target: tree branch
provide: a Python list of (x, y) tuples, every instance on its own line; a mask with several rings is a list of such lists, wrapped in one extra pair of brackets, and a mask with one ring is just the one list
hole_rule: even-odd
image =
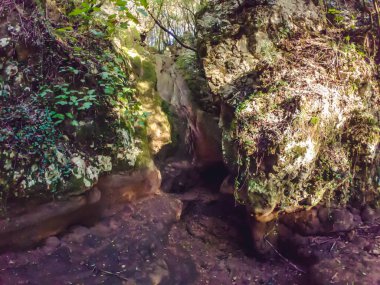
[(157, 25), (163, 30), (175, 39), (181, 46), (185, 48), (193, 51), (196, 53), (198, 53), (196, 49), (188, 45), (183, 42), (171, 31), (164, 26), (163, 25), (147, 8), (148, 15), (149, 14)]

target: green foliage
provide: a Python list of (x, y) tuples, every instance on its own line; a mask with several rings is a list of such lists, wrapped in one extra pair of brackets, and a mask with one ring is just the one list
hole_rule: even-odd
[[(149, 2), (149, 10), (156, 18), (160, 22), (174, 34), (185, 43), (191, 46), (195, 46), (194, 41), (196, 32), (196, 13), (201, 10), (204, 4), (202, 0), (172, 0), (170, 1), (157, 0)], [(148, 24), (149, 30), (146, 43), (160, 51), (164, 51), (167, 47), (172, 46), (175, 42), (172, 36), (165, 32), (159, 27), (152, 22)]]
[[(8, 54), (3, 63), (13, 70), (12, 75), (3, 74), (0, 79), (0, 202), (6, 202), (10, 197), (57, 196), (83, 192), (94, 184), (102, 173), (110, 171), (122, 165), (123, 169), (134, 166), (142, 148), (140, 142), (146, 139), (146, 124), (148, 113), (143, 111), (140, 104), (135, 97), (134, 83), (127, 73), (128, 64), (115, 50), (109, 38), (117, 29), (125, 29), (130, 21), (137, 22), (137, 17), (128, 10), (130, 1), (111, 1), (115, 9), (103, 9), (103, 4), (107, 1), (84, 0), (82, 1), (58, 1), (59, 11), (67, 15), (60, 18), (60, 25), (53, 25), (41, 14), (35, 19), (29, 19), (26, 11), (23, 20), (32, 22), (39, 26), (38, 30), (30, 31), (44, 40), (25, 40), (21, 34), (19, 38), (12, 39), (14, 45), (18, 46), (20, 41), (33, 62), (20, 62), (16, 54)], [(136, 1), (141, 14), (148, 4), (146, 1)]]
[(182, 70), (196, 70), (193, 72), (197, 72), (197, 67), (198, 69), (197, 62), (197, 58), (195, 54), (193, 53), (184, 53), (180, 55), (176, 61), (176, 66)]
[(350, 42), (350, 39), (348, 35), (345, 39), (346, 43), (342, 45), (341, 49), (342, 49), (343, 52), (348, 53), (353, 53), (358, 55), (363, 58), (367, 57), (366, 56), (366, 54), (360, 46), (352, 42)]
[(147, 0), (139, 0), (140, 4), (145, 8), (148, 8), (148, 4)]
[(338, 10), (334, 8), (329, 8), (327, 12), (327, 14), (332, 16), (335, 22), (335, 23), (339, 24), (343, 22), (344, 20), (344, 16), (342, 15), (342, 11)]
[[(75, 23), (80, 25), (81, 29), (88, 30), (96, 37), (107, 37), (111, 36), (119, 29), (125, 29), (129, 27), (128, 22), (131, 21), (135, 23), (139, 23), (138, 17), (131, 12), (129, 7), (132, 1), (137, 8), (136, 11), (141, 14), (147, 15), (144, 9), (148, 8), (147, 0), (138, 0), (134, 1), (118, 0), (103, 1), (97, 0), (84, 0), (66, 15)], [(61, 33), (70, 32), (74, 31), (71, 26), (56, 29), (56, 32)], [(114, 7), (113, 10), (108, 7), (107, 12), (102, 9), (103, 5), (111, 3)]]
[(309, 120), (310, 125), (315, 126), (319, 124), (320, 120), (320, 118), (315, 116), (313, 116), (310, 120), (310, 122)]
[(78, 126), (78, 120), (74, 117), (81, 111), (85, 111), (90, 109), (93, 105), (97, 103), (96, 89), (83, 88), (83, 90), (78, 90), (72, 89), (68, 83), (64, 83), (62, 84), (54, 85), (50, 88), (46, 85), (42, 86), (40, 90), (37, 95), (40, 98), (44, 100), (46, 99), (49, 93), (54, 94), (53, 99), (53, 110), (49, 112), (53, 119), (56, 119), (55, 124), (57, 125), (61, 123), (66, 119), (71, 120), (71, 126)]
[[(101, 67), (99, 72), (93, 76), (97, 77), (98, 88), (89, 88), (85, 83), (84, 79), (81, 80), (84, 86), (78, 88), (73, 84), (65, 83), (41, 86), (36, 96), (40, 102), (51, 107), (50, 113), (51, 117), (55, 120), (55, 124), (58, 125), (68, 120), (72, 126), (78, 126), (79, 118), (82, 112), (88, 112), (96, 106), (101, 106), (105, 104), (123, 110), (123, 115), (128, 131), (133, 133), (136, 125), (143, 126), (145, 122), (147, 114), (141, 113), (139, 104), (134, 98), (135, 89), (130, 87), (129, 78), (119, 65), (123, 63), (123, 58), (116, 56), (109, 52), (106, 52), (98, 58), (104, 63)], [(66, 74), (81, 75), (81, 71), (71, 66), (60, 67), (60, 72)], [(83, 74), (88, 76), (90, 74)]]
[[(100, 147), (96, 153), (110, 156), (116, 160), (118, 150), (134, 144), (137, 128), (145, 127), (147, 114), (141, 111), (140, 105), (134, 98), (135, 90), (131, 87), (129, 78), (122, 68), (123, 60), (109, 51), (105, 51), (97, 58), (101, 64), (91, 75), (78, 68), (68, 65), (59, 68), (59, 76), (57, 82), (41, 85), (38, 90), (28, 97), (29, 102), (15, 107), (5, 107), (0, 109), (0, 123), (4, 126), (0, 131), (0, 141), (2, 145), (0, 152), (0, 169), (9, 169), (8, 181), (0, 181), (0, 186), (6, 185), (7, 189), (0, 193), (0, 200), (6, 200), (11, 188), (13, 196), (24, 196), (29, 194), (20, 191), (36, 191), (47, 187), (52, 194), (62, 189), (62, 185), (68, 181), (76, 169), (71, 161), (73, 145), (68, 146), (65, 141), (69, 140), (68, 136), (72, 136), (76, 133), (82, 133), (85, 118), (91, 118), (94, 125), (88, 129), (85, 137), (88, 143), (92, 142), (94, 148)], [(5, 105), (9, 97), (0, 98), (0, 104)], [(107, 150), (103, 149), (105, 144), (112, 145), (113, 149)], [(84, 143), (79, 136), (78, 141), (70, 142), (73, 144)], [(95, 129), (105, 124), (107, 129)], [(75, 127), (75, 131), (69, 128), (69, 125)], [(100, 118), (96, 118), (97, 114), (102, 114)], [(94, 78), (87, 82), (86, 78)], [(85, 153), (87, 149), (81, 151)]]
[[(64, 149), (60, 147), (60, 141), (62, 137), (62, 133), (56, 126), (48, 108), (44, 110), (33, 109), (31, 110), (24, 106), (20, 106), (15, 108), (2, 108), (0, 112), (0, 121), (5, 117), (12, 118), (18, 122), (8, 122), (9, 127), (5, 129), (0, 130), (0, 142), (5, 146), (9, 146), (0, 153), (1, 163), (0, 168), (10, 168), (9, 171), (7, 186), (4, 190), (9, 190), (14, 187), (12, 195), (17, 196), (28, 195), (28, 193), (22, 194), (16, 191), (20, 185), (19, 183), (24, 183), (24, 187), (31, 187), (39, 183), (45, 182), (53, 193), (56, 191), (61, 180), (70, 177), (71, 166), (70, 162), (59, 161), (58, 152), (65, 153)], [(53, 169), (53, 164), (58, 175), (52, 176), (48, 175), (49, 169)], [(1, 192), (0, 198), (6, 198), (3, 196), (9, 194), (6, 192)], [(30, 178), (24, 180), (20, 180), (20, 175)], [(18, 172), (20, 168), (25, 169), (27, 172)], [(33, 160), (28, 159), (33, 156)], [(32, 190), (27, 188), (26, 190)]]
[(86, 0), (81, 2), (80, 6), (76, 8), (67, 15), (72, 16), (81, 16), (85, 19), (87, 19), (87, 20), (91, 18), (91, 14), (95, 12), (99, 12), (101, 4), (97, 4), (97, 1), (95, 0)]

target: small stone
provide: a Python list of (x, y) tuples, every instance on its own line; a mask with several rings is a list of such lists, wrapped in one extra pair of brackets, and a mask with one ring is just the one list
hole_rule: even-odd
[(375, 219), (376, 214), (375, 210), (370, 207), (371, 206), (366, 206), (362, 211), (361, 215), (363, 222), (370, 223), (372, 223)]
[(354, 230), (350, 230), (352, 231), (348, 232), (347, 237), (349, 241), (353, 241), (357, 236), (357, 232)]
[(344, 209), (337, 209), (332, 211), (333, 227), (333, 231), (337, 232), (350, 230), (350, 229), (354, 228), (355, 225), (353, 216), (348, 210)]
[(46, 240), (45, 245), (51, 247), (55, 247), (55, 248), (59, 246), (61, 242), (60, 241), (57, 237), (53, 236), (51, 237), (50, 237)]
[(370, 253), (374, 255), (379, 256), (380, 254), (380, 250), (378, 249), (373, 249)]
[(10, 38), (1, 38), (0, 41), (0, 48), (3, 48), (9, 45), (11, 40)]
[(7, 29), (9, 33), (14, 35), (18, 34), (21, 30), (21, 28), (19, 24), (14, 25), (16, 26), (8, 25)]
[(10, 78), (11, 77), (15, 76), (18, 72), (18, 67), (16, 65), (10, 64), (12, 65), (8, 65), (5, 70), (6, 75)]
[(53, 236), (51, 237), (49, 237), (45, 242), (45, 246), (43, 247), (43, 251), (47, 254), (49, 255), (50, 254), (53, 252), (60, 246), (61, 242), (57, 237)]

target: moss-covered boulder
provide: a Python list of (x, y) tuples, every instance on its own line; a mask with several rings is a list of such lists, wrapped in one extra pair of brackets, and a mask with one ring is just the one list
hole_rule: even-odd
[[(91, 188), (102, 174), (118, 170), (124, 170), (152, 165), (152, 155), (164, 144), (170, 140), (170, 131), (165, 114), (161, 111), (159, 97), (154, 93), (156, 81), (154, 59), (145, 54), (134, 57), (131, 53), (119, 53), (109, 36), (95, 20), (91, 23), (66, 17), (74, 7), (72, 2), (40, 1), (27, 1), (20, 0), (0, 2), (0, 202), (10, 198), (38, 196), (64, 196), (78, 194)], [(131, 39), (122, 43), (129, 50), (139, 45), (130, 43), (135, 41), (134, 34), (125, 34)], [(157, 142), (156, 137), (163, 137), (162, 142)]]
[(330, 29), (325, 18), (323, 9), (312, 1), (296, 0), (290, 1), (278, 0), (274, 1), (212, 1), (207, 9), (201, 12), (198, 19), (199, 47), (206, 75), (212, 91), (221, 98), (221, 123), (223, 131), (224, 158), (236, 178), (235, 195), (238, 200), (246, 204), (252, 213), (261, 221), (273, 220), (277, 213), (307, 209), (318, 204), (376, 203), (380, 193), (379, 184), (380, 131), (379, 124), (379, 92), (374, 65), (354, 40), (344, 35), (344, 30)]

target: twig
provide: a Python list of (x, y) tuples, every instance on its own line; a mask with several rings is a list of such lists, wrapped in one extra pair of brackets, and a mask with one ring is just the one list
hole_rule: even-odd
[[(356, 228), (359, 229), (364, 229), (362, 230), (368, 229), (372, 229), (376, 227), (379, 227), (380, 225), (380, 223), (375, 223), (371, 225), (366, 225), (358, 227)], [(377, 221), (377, 219), (374, 220)]]
[(330, 252), (332, 252), (336, 244), (336, 240), (331, 247), (330, 250)]
[(267, 243), (268, 243), (275, 253), (279, 255), (281, 258), (295, 269), (300, 272), (306, 274), (306, 273), (303, 269), (299, 268), (296, 264), (293, 263), (288, 259), (281, 254), (274, 246), (265, 236), (264, 239)]
[(339, 237), (313, 237), (312, 239), (311, 237), (311, 242), (316, 244), (319, 245), (320, 245), (331, 242), (335, 242), (341, 238)]
[(95, 264), (91, 265), (85, 264), (88, 266), (86, 267), (92, 268), (92, 272), (98, 271), (105, 274), (109, 275), (114, 276), (124, 281), (129, 281), (129, 279), (120, 275), (121, 272), (113, 272), (105, 270), (98, 268)]

